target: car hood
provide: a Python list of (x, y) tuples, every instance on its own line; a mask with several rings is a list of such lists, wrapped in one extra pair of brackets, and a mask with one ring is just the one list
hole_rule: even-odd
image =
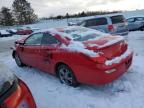
[(16, 79), (15, 75), (11, 73), (9, 69), (5, 68), (4, 64), (0, 63), (0, 69), (1, 67), (0, 74), (0, 96), (8, 90), (13, 84), (13, 83)]
[(117, 56), (119, 56), (124, 53), (127, 49), (127, 44), (124, 39), (123, 37), (119, 36), (105, 36), (103, 37), (102, 37), (98, 39), (94, 40), (90, 40), (83, 42), (84, 44), (87, 48), (87, 49), (92, 50), (95, 52), (102, 52), (100, 53), (103, 57), (104, 55), (107, 59), (111, 59)]

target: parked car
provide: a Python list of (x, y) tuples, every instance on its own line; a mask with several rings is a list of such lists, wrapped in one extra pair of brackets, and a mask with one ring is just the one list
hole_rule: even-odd
[(19, 29), (18, 29), (16, 34), (21, 35), (28, 35), (32, 33), (33, 31), (31, 29), (25, 28), (21, 28)]
[(6, 31), (10, 33), (10, 34), (14, 34), (13, 35), (17, 33), (17, 30), (13, 29), (7, 29)]
[[(36, 105), (32, 95), (29, 89), (25, 83), (14, 75), (7, 69), (5, 69), (1, 67), (0, 74), (0, 108), (36, 108)], [(0, 65), (2, 66), (1, 62)]]
[(77, 24), (80, 26), (86, 27), (94, 29), (107, 33), (119, 35), (127, 35), (129, 31), (127, 26), (127, 22), (123, 15), (116, 15), (112, 16), (102, 16), (94, 18), (91, 18), (83, 21)]
[(0, 30), (0, 37), (8, 37), (13, 35), (5, 30)]
[(32, 30), (34, 32), (38, 31), (39, 30), (41, 29), (34, 27), (26, 27)]
[(124, 38), (120, 36), (110, 36), (110, 34), (103, 33), (96, 30), (78, 26), (68, 26), (70, 27), (55, 28), (42, 31), (35, 33), (24, 39), (15, 42), (15, 49), (12, 54), (12, 55), (16, 62), (18, 66), (28, 65), (29, 66), (35, 67), (51, 74), (58, 76), (61, 82), (70, 86), (78, 86), (79, 83), (98, 85), (103, 85), (111, 82), (119, 77), (127, 71), (130, 66), (132, 61), (132, 57), (133, 53), (128, 49), (128, 45)]
[(128, 29), (131, 31), (139, 30), (143, 31), (144, 29), (144, 17), (133, 17), (128, 19), (127, 18), (128, 25)]

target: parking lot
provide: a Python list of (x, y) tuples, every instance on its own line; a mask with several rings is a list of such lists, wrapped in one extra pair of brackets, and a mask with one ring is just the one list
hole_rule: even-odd
[(112, 83), (108, 85), (99, 87), (100, 86), (81, 85), (80, 87), (76, 88), (69, 87), (62, 84), (61, 84), (57, 78), (41, 71), (37, 69), (28, 67), (20, 68), (17, 66), (14, 60), (11, 56), (11, 50), (8, 48), (13, 45), (13, 42), (17, 39), (22, 38), (19, 36), (17, 36), (5, 38), (1, 38), (0, 43), (0, 61), (4, 63), (6, 67), (6, 68), (10, 68), (17, 76), (24, 80), (29, 87), (36, 101), (38, 108), (46, 108), (51, 105), (51, 108), (62, 108), (66, 107), (71, 108), (75, 107), (76, 108), (101, 108), (109, 106), (110, 108), (114, 108), (119, 106), (119, 108), (125, 107), (130, 108), (142, 108), (144, 99), (143, 97), (144, 91), (144, 85), (143, 87), (144, 80), (143, 78), (144, 76), (143, 60), (144, 56), (144, 37), (143, 32), (139, 31), (135, 31), (137, 32), (130, 32), (128, 36), (125, 37), (128, 41), (130, 47), (133, 49), (134, 53), (134, 58), (133, 63), (129, 71), (120, 78)]

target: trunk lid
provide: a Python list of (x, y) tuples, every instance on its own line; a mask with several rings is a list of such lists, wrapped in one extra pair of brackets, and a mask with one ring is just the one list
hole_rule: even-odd
[(100, 55), (105, 57), (109, 60), (115, 57), (119, 56), (124, 53), (127, 49), (127, 44), (123, 38), (124, 37), (118, 36), (107, 36), (103, 37), (97, 40), (92, 40), (83, 42), (87, 49), (92, 50), (95, 52), (101, 52)]

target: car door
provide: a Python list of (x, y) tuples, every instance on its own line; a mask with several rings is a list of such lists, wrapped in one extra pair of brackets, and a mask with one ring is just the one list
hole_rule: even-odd
[(25, 45), (20, 46), (20, 50), (19, 53), (20, 51), (20, 56), (23, 62), (24, 63), (31, 66), (35, 67), (39, 66), (38, 65), (40, 54), (41, 42), (43, 35), (43, 33), (35, 33), (37, 34), (32, 34), (31, 36), (27, 38), (24, 44)]
[(39, 66), (41, 70), (51, 73), (53, 72), (55, 62), (56, 62), (54, 57), (55, 57), (56, 54), (57, 56), (57, 52), (60, 45), (60, 43), (55, 37), (48, 33), (45, 33), (42, 39), (42, 43), (41, 52), (40, 57), (41, 55), (40, 59)]

